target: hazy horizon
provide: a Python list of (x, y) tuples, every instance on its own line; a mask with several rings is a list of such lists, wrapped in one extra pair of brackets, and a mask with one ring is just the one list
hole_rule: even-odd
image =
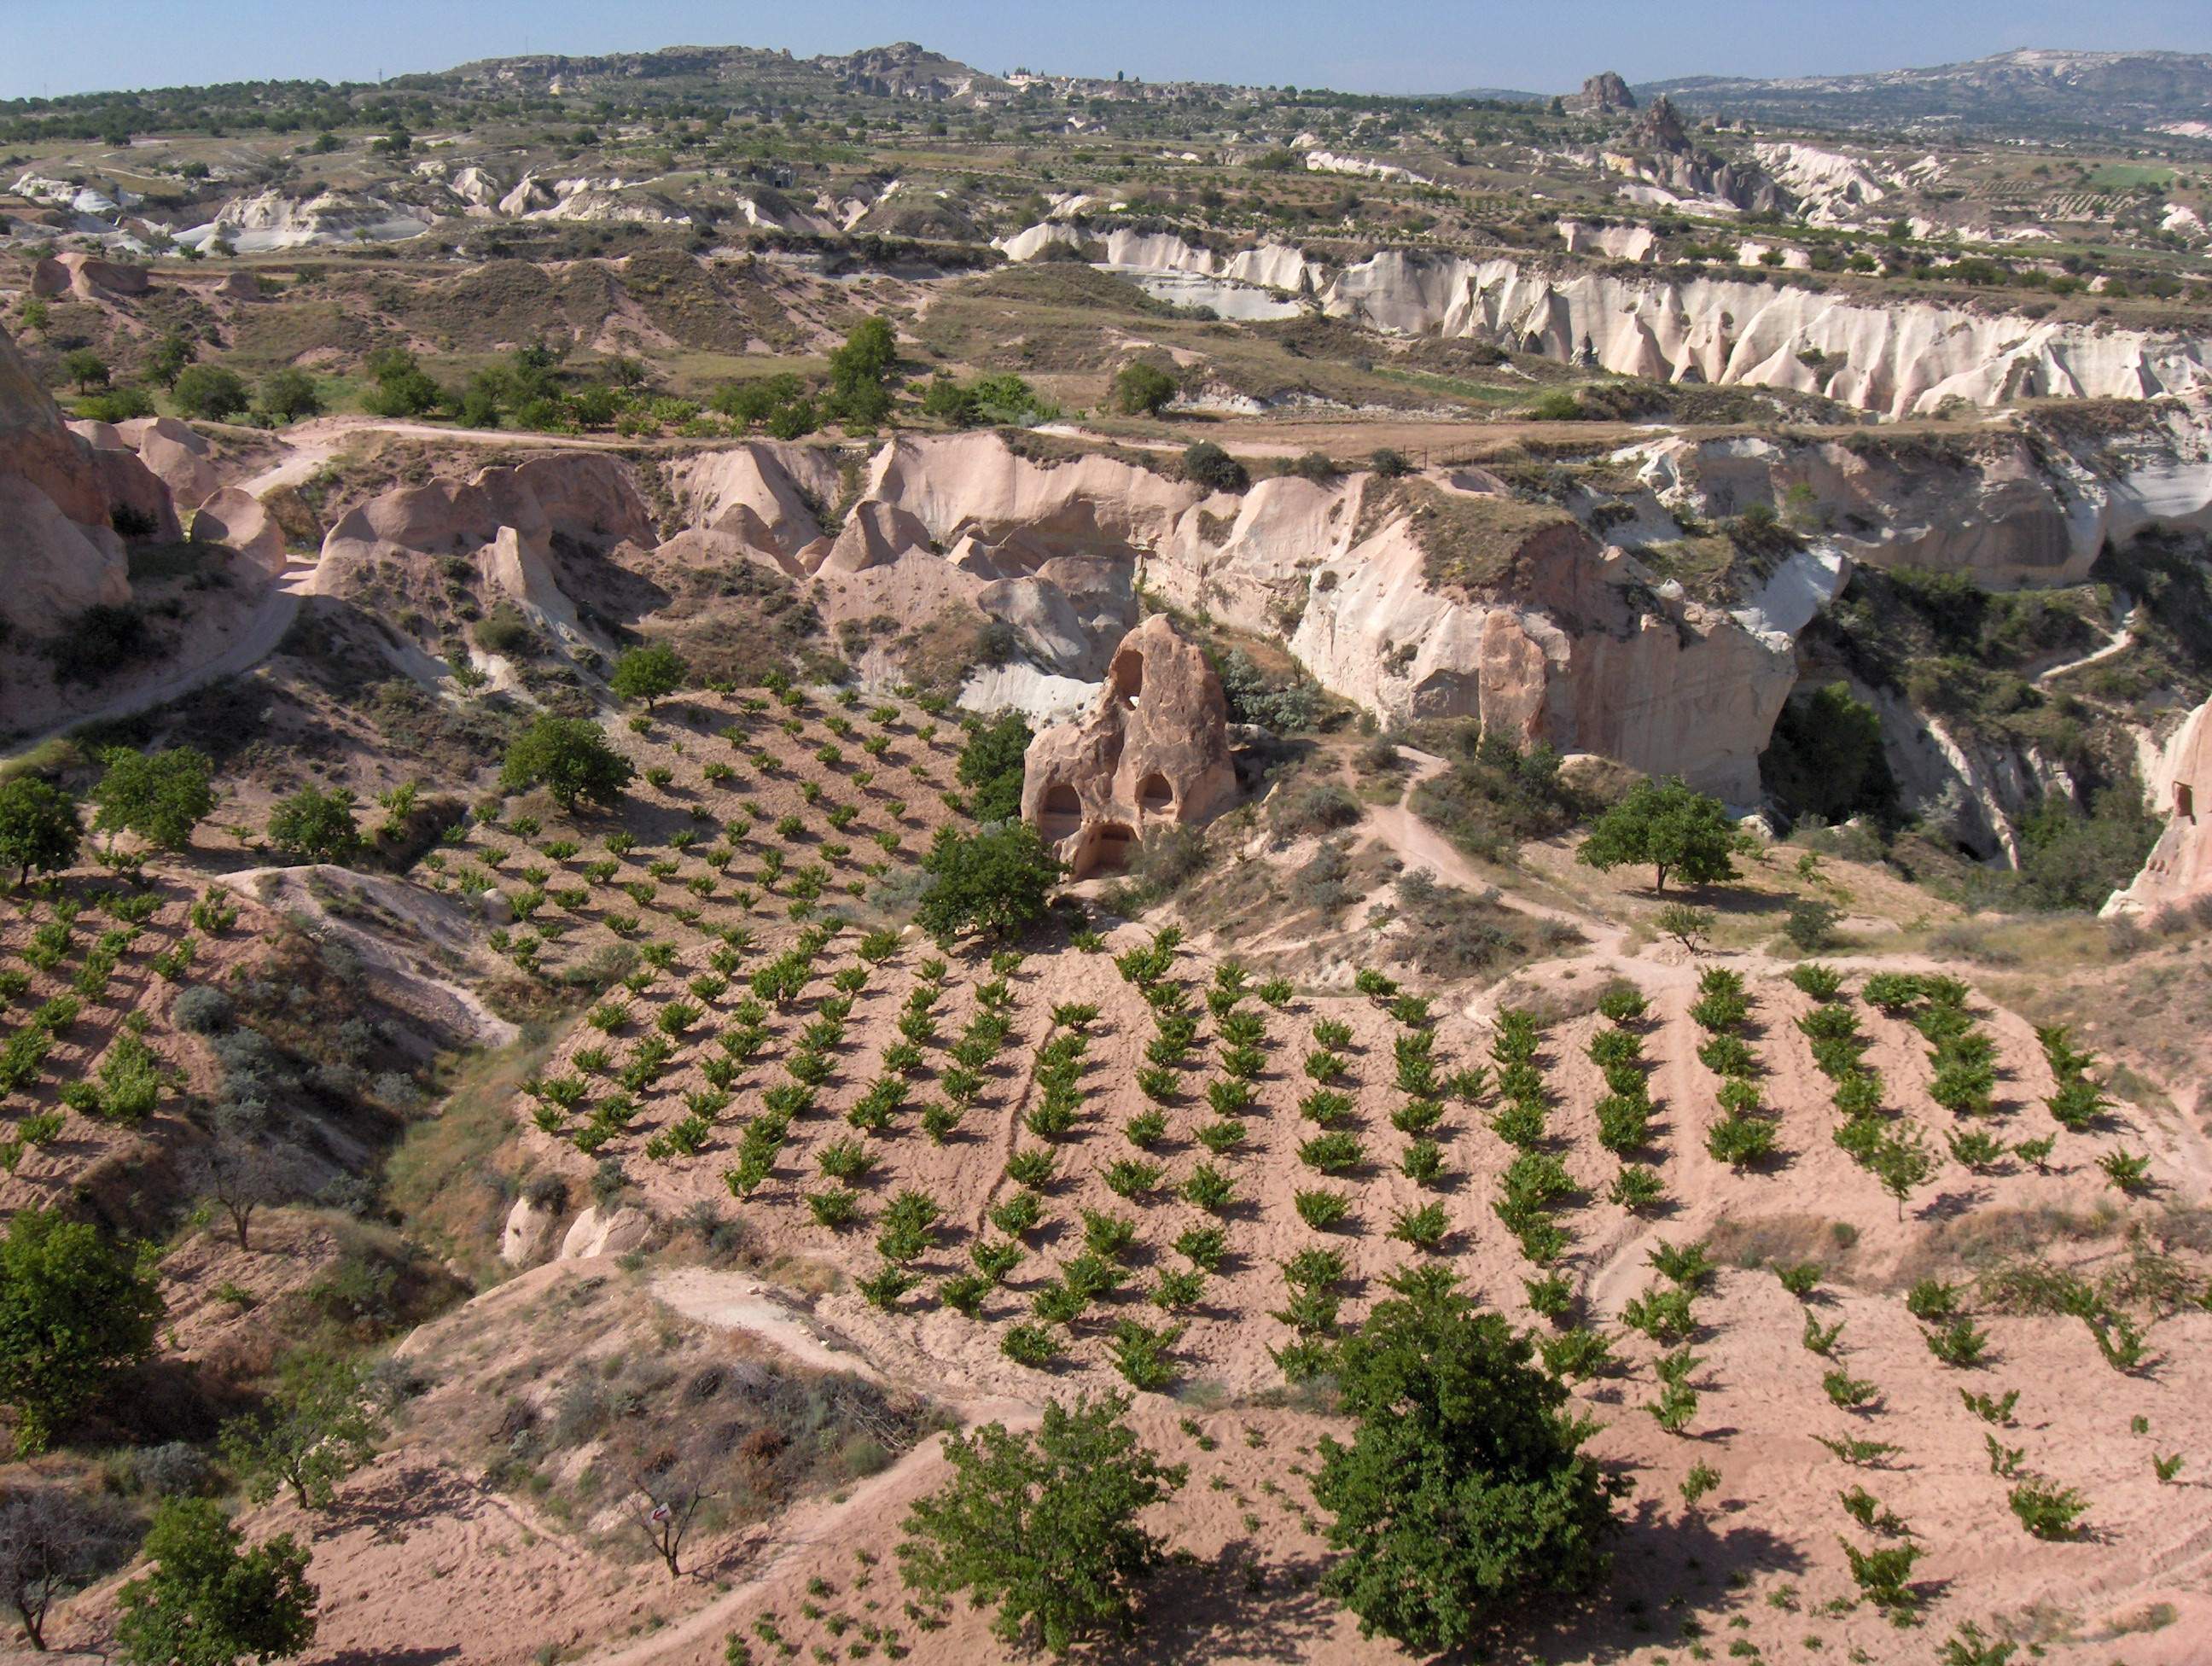
[(1441, 18), (1433, 7), (1391, 4), (1351, 9), (1313, 0), (1222, 0), (1207, 10), (1134, 0), (1093, 14), (1071, 9), (1048, 14), (993, 0), (926, 8), (868, 1), (818, 5), (799, 18), (787, 7), (688, 0), (635, 0), (617, 16), (578, 0), (489, 0), (458, 9), (447, 0), (390, 0), (373, 11), (259, 0), (112, 0), (91, 53), (82, 15), (32, 0), (0, 0), (11, 49), (0, 62), (0, 99), (262, 80), (368, 81), (528, 52), (582, 56), (692, 45), (785, 47), (801, 58), (909, 40), (994, 74), (1018, 66), (1054, 73), (1322, 87), (1346, 92), (1445, 93), (1480, 87), (1565, 92), (1604, 68), (1640, 82), (1698, 75), (1775, 76), (1858, 73), (1971, 59), (2025, 46), (2084, 51), (2212, 51), (2212, 9), (2197, 0), (2112, 0), (2088, 15), (2073, 0), (1959, 0), (1942, 9), (1908, 0), (1844, 0), (1820, 10), (1761, 0), (1715, 0), (1693, 9), (1591, 0), (1565, 32), (1554, 15), (1491, 3), (1468, 4)]

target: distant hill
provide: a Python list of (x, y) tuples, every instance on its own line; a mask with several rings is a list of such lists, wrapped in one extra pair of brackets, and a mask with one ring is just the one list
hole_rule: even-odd
[(706, 92), (720, 87), (779, 88), (793, 93), (842, 91), (874, 97), (909, 97), (932, 101), (951, 100), (1006, 88), (1000, 79), (908, 41), (842, 54), (797, 59), (786, 52), (741, 46), (676, 46), (653, 52), (592, 55), (538, 54), (475, 61), (448, 71), (399, 78), (393, 85), (447, 86), (569, 94), (650, 83), (661, 93)]
[(1441, 95), (1450, 99), (1484, 102), (1547, 105), (1553, 94), (1505, 88), (1482, 88), (1461, 90)]
[(2168, 52), (2086, 52), (2029, 49), (1959, 64), (1856, 75), (1768, 80), (1699, 76), (1636, 85), (1639, 99), (1663, 94), (1695, 112), (1820, 126), (1895, 126), (1930, 124), (2025, 131), (2148, 131), (2212, 118), (2212, 54)]

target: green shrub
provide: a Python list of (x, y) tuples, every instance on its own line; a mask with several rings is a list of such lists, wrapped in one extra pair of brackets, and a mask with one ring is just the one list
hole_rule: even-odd
[(1603, 1578), (1609, 1565), (1604, 1545), (1615, 1529), (1609, 1487), (1595, 1462), (1578, 1450), (1586, 1429), (1565, 1414), (1566, 1389), (1533, 1363), (1534, 1344), (1496, 1314), (1475, 1314), (1464, 1297), (1449, 1292), (1379, 1301), (1358, 1331), (1337, 1347), (1334, 1363), (1341, 1404), (1358, 1422), (1350, 1445), (1323, 1440), (1315, 1501), (1334, 1517), (1328, 1536), (1339, 1558), (1323, 1575), (1323, 1589), (1372, 1627), (1423, 1653), (1464, 1647), (1500, 1618), (1533, 1600), (1580, 1592)]

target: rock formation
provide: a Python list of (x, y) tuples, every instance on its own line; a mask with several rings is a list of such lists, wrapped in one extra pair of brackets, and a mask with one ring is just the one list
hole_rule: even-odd
[(1180, 635), (1169, 617), (1159, 614), (1127, 634), (1112, 656), (1105, 684), (1087, 715), (1038, 734), (1027, 751), (1022, 812), (1075, 876), (1124, 866), (1133, 847), (1155, 825), (1201, 824), (1231, 806), (1237, 788), (1227, 744), (1227, 706), (1221, 684), (1200, 651)]
[(1638, 102), (1625, 80), (1615, 71), (1608, 70), (1586, 78), (1579, 94), (1567, 100), (1568, 107), (1577, 113), (1594, 114), (1635, 111), (1638, 107)]
[(2212, 528), (2212, 430), (2185, 410), (2145, 408), (2133, 423), (2071, 435), (2061, 425), (2030, 419), (2021, 429), (1984, 430), (1938, 442), (1873, 431), (1844, 440), (1797, 441), (1741, 435), (1698, 441), (1674, 435), (1626, 452), (1650, 498), (1629, 494), (1623, 501), (1662, 526), (1674, 511), (1722, 520), (1754, 505), (1796, 509), (1812, 547), (1855, 562), (1965, 572), (1987, 589), (2080, 584), (2107, 544), (2123, 544), (2148, 526)]
[(2152, 807), (2166, 814), (2166, 826), (2134, 880), (2105, 905), (2106, 915), (2149, 912), (2212, 893), (2212, 701), (2196, 708), (2167, 742), (2150, 775)]
[[(1017, 455), (995, 435), (896, 441), (878, 453), (866, 496), (906, 510), (960, 565), (1023, 562), (1074, 605), (1082, 632), (1066, 623), (1043, 586), (992, 585), (979, 599), (1034, 641), (1064, 635), (1106, 641), (1136, 569), (1156, 593), (1255, 635), (1287, 635), (1290, 650), (1327, 687), (1385, 718), (1471, 715), (1565, 751), (1601, 751), (1655, 773), (1677, 773), (1739, 805), (1757, 800), (1756, 759), (1792, 679), (1789, 636), (1675, 595), (1667, 599), (1633, 563), (1608, 559), (1570, 515), (1519, 504), (1489, 483), (1449, 489), (1419, 483), (1378, 501), (1383, 484), (1358, 473), (1327, 483), (1279, 476), (1237, 495), (1216, 494), (1097, 453), (1042, 463)], [(1467, 590), (1432, 576), (1433, 515), (1497, 550), (1510, 582)], [(1040, 667), (1090, 679), (1103, 666), (1071, 656)], [(975, 696), (1009, 697), (1004, 679), (978, 679)], [(1050, 685), (1027, 708), (1044, 715), (1064, 691)], [(927, 552), (901, 556), (902, 563), (947, 565)]]
[(257, 498), (236, 486), (219, 488), (201, 503), (194, 517), (191, 533), (192, 542), (222, 544), (233, 549), (270, 576), (280, 575), (286, 569), (287, 559), (283, 532)]
[(536, 1265), (550, 1257), (560, 1237), (561, 1208), (557, 1204), (539, 1207), (527, 1195), (517, 1198), (503, 1225), (500, 1254), (502, 1263), (520, 1268)]
[(323, 543), (319, 582), (343, 579), (349, 569), (392, 554), (471, 554), (495, 542), (503, 526), (515, 529), (527, 541), (550, 540), (555, 534), (605, 545), (625, 540), (649, 546), (657, 538), (653, 519), (624, 465), (614, 459), (591, 453), (562, 453), (534, 458), (517, 466), (485, 468), (466, 483), (446, 478), (395, 489), (349, 512), (331, 528)]
[(1690, 147), (1687, 133), (1677, 109), (1669, 98), (1663, 94), (1655, 99), (1635, 125), (1633, 137), (1637, 141), (1666, 152), (1684, 152)]
[(100, 451), (67, 428), (53, 402), (21, 360), (7, 332), (0, 329), (0, 617), (33, 634), (48, 634), (88, 605), (125, 601), (130, 594), (123, 539), (112, 525), (116, 508), (125, 507), (155, 535), (175, 538), (178, 528), (168, 493), (126, 452)]
[(1514, 260), (1486, 261), (1389, 251), (1344, 270), (1326, 293), (1326, 311), (1404, 333), (1474, 337), (1566, 362), (1577, 358), (1588, 341), (1600, 367), (1620, 374), (1668, 380), (1795, 388), (1895, 416), (1932, 411), (1949, 398), (1985, 406), (2014, 396), (2138, 398), (2212, 388), (2212, 342), (2190, 336), (1993, 315), (1929, 303), (1876, 306), (1813, 290), (1729, 279), (1674, 281), (1547, 271)]
[(587, 1206), (574, 1219), (562, 1240), (556, 1258), (563, 1261), (620, 1256), (641, 1248), (653, 1234), (653, 1218), (642, 1208), (617, 1204), (605, 1212), (597, 1206)]
[[(1930, 302), (1881, 305), (1758, 280), (1617, 277), (1513, 259), (1474, 260), (1433, 252), (1388, 250), (1334, 270), (1282, 244), (1265, 243), (1224, 256), (1171, 234), (1121, 228), (1104, 234), (1107, 264), (1134, 272), (1179, 273), (1315, 295), (1327, 313), (1394, 332), (1474, 337), (1571, 362), (1589, 356), (1607, 371), (1656, 380), (1795, 389), (1896, 417), (1932, 412), (1950, 398), (1986, 407), (2018, 396), (2139, 399), (2212, 388), (2212, 341), (2186, 334), (1980, 312)], [(1690, 152), (1659, 151), (1632, 166), (1685, 191), (1772, 207), (1777, 186), (1755, 169), (1712, 173)], [(1568, 245), (1628, 260), (1647, 258), (1650, 248), (1623, 236), (1620, 243), (1562, 228)], [(1042, 237), (1022, 246), (1031, 258), (1048, 246)]]
[(72, 252), (40, 260), (33, 269), (32, 294), (46, 298), (66, 294), (79, 301), (92, 301), (114, 295), (137, 295), (148, 293), (151, 286), (148, 272), (143, 268), (108, 261), (84, 252)]
[[(1757, 758), (1796, 678), (1790, 639), (1681, 596), (1619, 550), (1602, 551), (1572, 517), (1499, 497), (1425, 489), (1371, 537), (1324, 562), (1312, 575), (1310, 596), (1289, 646), (1325, 685), (1353, 696), (1387, 719), (1468, 716), (1521, 744), (1604, 755), (1653, 774), (1674, 774), (1735, 805), (1750, 806), (1759, 799)], [(1486, 550), (1487, 576), (1455, 578), (1449, 552), (1473, 545)]]
[(211, 449), (207, 441), (180, 420), (167, 416), (129, 420), (116, 426), (123, 442), (136, 452), (140, 460), (168, 487), (177, 504), (195, 507), (216, 489), (219, 481), (210, 459)]

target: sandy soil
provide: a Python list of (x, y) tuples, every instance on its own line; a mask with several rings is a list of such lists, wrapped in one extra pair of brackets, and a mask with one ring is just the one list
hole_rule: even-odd
[(243, 675), (270, 656), (296, 617), (299, 594), (313, 569), (301, 567), (267, 584), (255, 580), (250, 591), (214, 592), (215, 599), (199, 599), (187, 614), (173, 650), (157, 663), (104, 680), (106, 696), (99, 705), (88, 710), (71, 691), (52, 683), (51, 677), (27, 671), (15, 684), (7, 702), (6, 721), (20, 733), (7, 743), (9, 757), (29, 751), (45, 741), (89, 723), (122, 718), (152, 708), (224, 677)]
[[(462, 1028), (507, 1038), (478, 987), (501, 953), (608, 991), (556, 1039), (513, 1116), (500, 1166), (650, 1217), (643, 1250), (520, 1270), (409, 1337), (396, 1352), (412, 1383), (387, 1450), (317, 1515), (282, 1501), (248, 1512), (251, 1532), (295, 1531), (313, 1546), (324, 1621), (311, 1662), (724, 1662), (732, 1634), (825, 1659), (876, 1652), (943, 1665), (1006, 1657), (975, 1612), (907, 1604), (892, 1558), (906, 1507), (945, 1474), (933, 1438), (705, 1528), (673, 1579), (629, 1534), (609, 1426), (546, 1455), (522, 1438), (559, 1422), (579, 1383), (639, 1384), (622, 1414), (676, 1428), (708, 1372), (831, 1372), (932, 1402), (951, 1420), (1028, 1422), (1050, 1396), (1118, 1389), (1116, 1325), (1173, 1326), (1168, 1391), (1136, 1395), (1136, 1426), (1192, 1476), (1157, 1524), (1187, 1554), (1155, 1583), (1140, 1658), (1350, 1662), (1398, 1657), (1313, 1590), (1326, 1551), (1305, 1476), (1318, 1438), (1346, 1431), (1319, 1395), (1283, 1387), (1287, 1259), (1323, 1246), (1344, 1257), (1341, 1322), (1355, 1324), (1416, 1250), (1392, 1226), (1433, 1205), (1449, 1229), (1436, 1252), (1483, 1301), (1541, 1332), (1530, 1264), (1492, 1207), (1513, 1151), (1491, 1125), (1492, 1097), (1451, 1097), (1437, 1128), (1443, 1173), (1414, 1179), (1395, 1056), (1421, 1024), (1336, 982), (1207, 1008), (1240, 936), (1232, 920), (1173, 968), (1198, 1034), (1170, 1093), (1144, 1091), (1155, 1009), (1115, 964), (1151, 933), (1119, 923), (1098, 952), (1063, 945), (994, 967), (982, 946), (944, 955), (913, 932), (860, 953), (881, 891), (897, 893), (953, 807), (957, 731), (901, 701), (887, 714), (706, 694), (608, 729), (641, 774), (620, 815), (567, 818), (532, 800), (431, 852), (409, 886), (383, 882), (335, 905), (302, 871), (232, 876), (260, 905), (313, 912)], [(1812, 1008), (1769, 945), (1791, 897), (1828, 895), (1850, 915), (1845, 972), (1930, 968), (1923, 932), (1955, 913), (1877, 870), (1772, 850), (1698, 899), (1720, 916), (1705, 956), (1654, 939), (1642, 876), (1592, 874), (1565, 841), (1528, 847), (1504, 903), (1578, 928), (1583, 944), (1492, 988), (1436, 988), (1432, 1049), (1442, 1073), (1486, 1068), (1500, 1005), (1539, 999), (1559, 1012), (1538, 1061), (1551, 1103), (1547, 1140), (1577, 1189), (1560, 1207), (1570, 1315), (1611, 1337), (1617, 1364), (1577, 1387), (1600, 1456), (1634, 1480), (1613, 1583), (1584, 1609), (1537, 1615), (1526, 1648), (1551, 1661), (1749, 1657), (1923, 1663), (1966, 1620), (2090, 1666), (2199, 1661), (2212, 1615), (2212, 1488), (2200, 1474), (2212, 1315), (2190, 1302), (2139, 1300), (2154, 1357), (2121, 1372), (2078, 1318), (1977, 1308), (1990, 1352), (1972, 1371), (1941, 1364), (1903, 1300), (1911, 1284), (2033, 1254), (2090, 1278), (2183, 1271), (2203, 1288), (2212, 1158), (2191, 1080), (2140, 1049), (2149, 1085), (2038, 1167), (2014, 1156), (1978, 1173), (1953, 1159), (1902, 1208), (1834, 1143), (1831, 1088), (1796, 1022)], [(200, 1359), (247, 1350), (256, 1308), (302, 1288), (337, 1253), (331, 1225), (304, 1212), (272, 1219), (257, 1253), (188, 1233), (172, 1254), (177, 1351)], [(1610, 1199), (1621, 1160), (1597, 1140), (1595, 989), (1612, 976), (1640, 988), (1662, 1207), (1638, 1213)], [(1718, 964), (1747, 979), (1760, 1096), (1781, 1134), (1772, 1160), (1738, 1171), (1708, 1152), (1718, 1087), (1689, 1011), (1699, 971)], [(137, 1012), (187, 1085), (210, 1085), (204, 1049), (169, 1031), (145, 957), (177, 937), (191, 889), (173, 884), (144, 936), (12, 1113), (50, 1108)], [(1650, 1416), (1661, 1347), (1626, 1325), (1656, 1247), (1703, 1238), (1720, 1265), (1698, 1300), (1696, 1415), (1674, 1436)], [(174, 1135), (168, 1110), (134, 1134), (74, 1113), (0, 1183), (0, 1202), (128, 1181)], [(1990, 1127), (2013, 1142), (2051, 1134), (2051, 1076), (2020, 990), (1976, 977), (2000, 1079)], [(1927, 1624), (1903, 1631), (1856, 1600), (1841, 1547), (1875, 1542), (1841, 1502), (1857, 1486), (1911, 1528)], [(1009, 1358), (1005, 1341), (1110, 1215), (1129, 1225), (1120, 1287), (1052, 1332), (1059, 1354), (1042, 1371)], [(730, 1181), (744, 1128), (836, 1000), (830, 1067), (762, 1185), (740, 1195)], [(1018, 1266), (966, 1316), (944, 1298), (1017, 1193), (1008, 1160), (1048, 1149), (1056, 1160)], [(1922, 1037), (1850, 994), (1889, 1104), (1942, 1142), (1966, 1125), (1936, 1104)], [(1990, 1438), (2090, 1500), (2087, 1531), (2056, 1543), (2026, 1535), (1990, 1464)], [(741, 1061), (718, 1045), (754, 998), (748, 977), (834, 904), (857, 918), (829, 936), (796, 997), (762, 1003), (760, 1044)], [(1371, 807), (1358, 838), (1370, 854), (1474, 890), (1493, 879), (1400, 802)], [(860, 1287), (885, 1265), (877, 1231), (902, 1192), (938, 1206), (915, 1288), (878, 1306)], [(1009, 1026), (956, 1126), (932, 1139), (921, 1113), (950, 1099), (957, 1038), (987, 1008)], [(1328, 1177), (1304, 1159), (1316, 1070), (1349, 1099), (1359, 1160)], [(1050, 1139), (1035, 1132), (1044, 1049), (1083, 1036), (1076, 1122)], [(1166, 1314), (1147, 1298), (1209, 1225), (1228, 1247), (1189, 1310)], [(823, 1163), (859, 1145), (858, 1220), (833, 1231), (810, 1204), (832, 1189)], [(95, 1644), (112, 1618), (113, 1580), (73, 1602), (57, 1635)], [(1255, 1024), (1261, 1062), (1235, 1117), (1224, 1029)], [(2120, 1151), (2149, 1158), (2148, 1195), (2124, 1198), (2098, 1166)], [(2017, 1389), (2014, 1424), (1993, 1431), (1960, 1396)], [(1297, 1197), (1323, 1189), (1352, 1206), (1327, 1232), (1306, 1225)], [(1206, 1210), (1182, 1189), (1203, 1164), (1233, 1180), (1233, 1199)], [(1823, 1377), (1839, 1366), (1877, 1391), (1855, 1411), (1833, 1404)], [(1817, 1260), (1820, 1289), (1801, 1303), (1770, 1267)], [(881, 1128), (854, 1115), (883, 1082), (906, 1089)], [(67, 987), (68, 966), (34, 979), (8, 1020)], [(579, 1145), (592, 1111), (627, 1094), (615, 1131)], [(1844, 1329), (1832, 1360), (1802, 1341), (1808, 1317)], [(1861, 1464), (1820, 1443), (1850, 1437), (1896, 1449)], [(671, 1047), (658, 1072), (620, 1079), (653, 1036)], [(242, 964), (244, 942), (207, 945), (204, 975)], [(351, 429), (325, 425), (270, 481)], [(36, 911), (0, 921), (12, 951), (36, 927)], [(2190, 1467), (2161, 1485), (2151, 1457), (2179, 1450)], [(1701, 1464), (1718, 1482), (1694, 1505), (1681, 1489)], [(2190, 1023), (2185, 982), (2160, 1022)]]

